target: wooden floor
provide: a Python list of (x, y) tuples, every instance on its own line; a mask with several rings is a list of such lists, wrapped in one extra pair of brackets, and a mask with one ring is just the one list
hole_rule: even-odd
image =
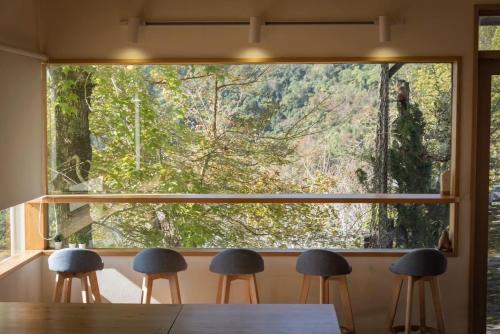
[(132, 333), (151, 334), (155, 333), (194, 334), (201, 333), (212, 334), (241, 334), (246, 333), (277, 334), (341, 334), (333, 305), (291, 305), (271, 304), (249, 305), (177, 305), (105, 304), (44, 304), (22, 303), (0, 303), (0, 334), (60, 334), (109, 334), (116, 333), (125, 334)]

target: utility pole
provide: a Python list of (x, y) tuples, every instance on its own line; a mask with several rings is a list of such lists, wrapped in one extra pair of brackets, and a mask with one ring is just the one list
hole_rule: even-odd
[(140, 101), (138, 95), (139, 94), (135, 94), (134, 100), (135, 112), (135, 151), (136, 171), (140, 170), (141, 164), (141, 126)]

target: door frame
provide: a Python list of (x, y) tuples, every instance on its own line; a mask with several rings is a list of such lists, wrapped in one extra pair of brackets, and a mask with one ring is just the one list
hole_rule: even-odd
[(479, 16), (500, 15), (500, 5), (476, 5), (474, 9), (474, 60), (473, 105), (474, 105), (472, 146), (471, 201), (471, 233), (470, 256), (469, 333), (478, 334), (486, 333), (487, 299), (488, 236), (489, 218), (488, 208), (489, 201), (490, 136), (491, 114), (491, 76), (500, 74), (500, 51), (478, 51), (479, 31)]
[(471, 252), (472, 256), (471, 299), (470, 303), (472, 326), (470, 332), (476, 334), (485, 333), (486, 327), (487, 303), (487, 287), (488, 245), (489, 212), (488, 214), (489, 197), (490, 143), (491, 107), (491, 76), (500, 74), (500, 60), (481, 59), (478, 63), (477, 70), (477, 106), (475, 134), (475, 148), (473, 156), (475, 166), (473, 179), (474, 185), (473, 192), (473, 215)]

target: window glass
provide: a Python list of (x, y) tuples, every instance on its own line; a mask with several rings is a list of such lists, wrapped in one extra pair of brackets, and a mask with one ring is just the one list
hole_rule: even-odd
[(94, 193), (439, 193), (439, 174), (450, 168), (451, 146), (451, 64), (277, 64), (255, 65), (95, 65), (89, 66), (49, 65), (49, 160), (49, 190), (50, 194), (87, 192)]
[(492, 50), (500, 50), (500, 16), (481, 16), (479, 19), (479, 41), (478, 50), (485, 50), (483, 51)]
[(4, 210), (0, 210), (0, 261), (10, 256), (11, 252), (11, 248), (10, 221), (10, 209), (6, 209)]
[[(377, 214), (378, 206), (370, 204), (179, 204), (171, 205), (147, 204), (83, 204), (50, 205), (50, 235), (62, 234), (65, 245), (83, 243), (96, 248), (138, 248), (151, 247), (224, 248), (236, 247), (265, 248), (404, 248), (436, 247), (441, 231), (449, 227), (449, 209), (447, 205), (390, 205), (386, 207), (388, 215), (388, 226), (381, 226), (373, 216)], [(60, 215), (55, 219), (56, 211)]]

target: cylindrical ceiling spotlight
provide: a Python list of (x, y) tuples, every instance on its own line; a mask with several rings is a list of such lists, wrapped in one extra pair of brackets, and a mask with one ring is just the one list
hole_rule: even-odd
[(258, 17), (250, 17), (249, 26), (249, 43), (254, 44), (260, 43), (261, 37), (261, 28), (263, 24), (262, 18)]
[(378, 24), (379, 28), (379, 42), (383, 43), (384, 42), (389, 42), (391, 38), (391, 33), (390, 28), (391, 28), (389, 20), (387, 16), (379, 16)]
[(139, 28), (142, 23), (141, 19), (137, 17), (133, 17), (128, 19), (128, 41), (131, 43), (138, 43)]

